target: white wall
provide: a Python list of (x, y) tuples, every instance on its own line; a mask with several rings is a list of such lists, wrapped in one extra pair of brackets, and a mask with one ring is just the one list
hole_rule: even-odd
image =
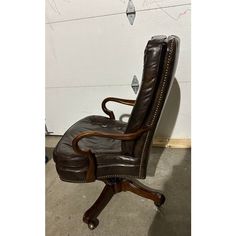
[[(85, 116), (92, 114), (98, 114), (103, 115), (100, 105), (104, 97), (113, 96), (134, 99), (136, 96), (131, 87), (131, 82), (134, 74), (141, 80), (143, 65), (143, 53), (146, 43), (152, 36), (162, 34), (168, 35), (175, 34), (181, 38), (180, 56), (176, 76), (181, 96), (178, 115), (171, 138), (190, 138), (190, 89), (191, 85), (190, 62), (190, 0), (133, 0), (137, 12), (134, 25), (130, 25), (125, 13), (128, 0), (99, 0), (79, 0), (46, 0), (46, 122), (48, 129), (56, 134), (63, 134), (70, 125)], [(169, 125), (168, 116), (164, 114), (158, 130), (159, 136), (168, 136), (171, 132), (165, 133)], [(130, 108), (122, 105), (108, 104), (115, 110), (118, 118), (121, 114), (130, 113)], [(175, 98), (174, 94), (166, 109), (166, 114), (169, 114)], [(166, 7), (161, 9), (152, 8)]]

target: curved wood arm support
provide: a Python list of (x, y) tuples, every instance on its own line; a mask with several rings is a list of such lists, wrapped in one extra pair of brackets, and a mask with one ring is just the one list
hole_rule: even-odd
[(73, 150), (80, 155), (83, 156), (87, 157), (89, 160), (89, 164), (86, 179), (87, 182), (91, 182), (95, 181), (96, 177), (95, 178), (96, 163), (96, 159), (94, 154), (89, 149), (85, 150), (80, 149), (78, 142), (83, 138), (94, 136), (109, 138), (120, 140), (127, 140), (127, 141), (136, 139), (140, 136), (145, 132), (147, 132), (150, 128), (151, 127), (147, 128), (144, 128), (132, 133), (122, 134), (124, 133), (110, 133), (94, 131), (86, 131), (82, 132), (73, 139), (72, 144)]
[(119, 98), (112, 97), (108, 97), (104, 99), (102, 103), (102, 108), (105, 113), (111, 118), (109, 119), (115, 119), (115, 117), (113, 111), (109, 110), (106, 106), (106, 103), (110, 101), (111, 101), (127, 105), (132, 106), (134, 106), (136, 100), (131, 100)]

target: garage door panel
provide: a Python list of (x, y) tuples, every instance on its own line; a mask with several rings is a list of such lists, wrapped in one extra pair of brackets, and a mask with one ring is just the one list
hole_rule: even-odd
[[(46, 55), (47, 59), (46, 70), (46, 87), (70, 87), (77, 86), (130, 85), (134, 74), (140, 79), (142, 75), (143, 59), (143, 52), (146, 44), (152, 35), (164, 34), (168, 35), (175, 34), (181, 38), (181, 43), (179, 64), (177, 72), (177, 77), (178, 81), (190, 81), (190, 14), (188, 12), (177, 20), (173, 20), (162, 11), (157, 11), (141, 12), (137, 15), (133, 27), (128, 23), (126, 16), (115, 16), (93, 20), (88, 20), (68, 22), (57, 24), (47, 25), (46, 28), (47, 37), (46, 42)], [(179, 14), (187, 10), (186, 6), (167, 9), (169, 14)]]
[[(84, 18), (108, 15), (126, 12), (126, 9), (128, 4), (128, 0), (98, 0), (100, 1), (94, 0), (90, 0), (89, 2), (86, 0), (46, 0), (46, 22), (51, 22), (67, 20), (69, 19)], [(136, 11), (160, 7), (166, 7), (175, 5), (179, 5), (186, 4), (190, 3), (190, 0), (133, 0), (135, 7)]]

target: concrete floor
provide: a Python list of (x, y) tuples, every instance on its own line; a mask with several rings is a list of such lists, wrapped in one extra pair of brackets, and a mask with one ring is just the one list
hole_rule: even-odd
[[(81, 184), (68, 183), (60, 181), (55, 169), (54, 163), (51, 159), (46, 166), (46, 236), (87, 236), (91, 235), (102, 236), (128, 236), (132, 235), (139, 236), (191, 236), (191, 149), (174, 149), (152, 148), (148, 169), (148, 177), (141, 181), (149, 186), (163, 191), (166, 197), (166, 201), (159, 211), (151, 201), (140, 197), (132, 193), (124, 192), (116, 194), (98, 218), (100, 222), (97, 228), (93, 231), (89, 230), (87, 226), (82, 220), (84, 212), (90, 207), (99, 195), (104, 185), (102, 182), (97, 181), (93, 183)], [(50, 157), (52, 149), (47, 148), (47, 155)]]

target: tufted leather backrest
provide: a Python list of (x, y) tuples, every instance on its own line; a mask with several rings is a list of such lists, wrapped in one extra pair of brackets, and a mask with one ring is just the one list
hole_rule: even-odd
[(158, 36), (158, 37), (148, 42), (144, 54), (144, 64), (142, 81), (140, 90), (136, 100), (135, 106), (133, 108), (128, 124), (126, 132), (132, 132), (137, 130), (137, 129), (141, 128), (147, 115), (147, 112), (153, 99), (156, 88), (156, 84), (158, 83), (157, 74), (161, 71), (160, 65), (161, 57), (163, 50), (164, 43), (166, 38), (165, 36)]
[[(165, 36), (154, 36), (147, 44), (145, 49), (143, 75), (141, 87), (129, 120), (125, 133), (134, 132), (141, 128), (152, 127), (149, 131), (145, 133), (136, 141), (126, 141), (122, 142), (122, 148), (123, 152), (140, 158), (141, 164), (140, 162), (141, 167), (147, 167), (147, 161), (152, 140), (156, 127), (161, 115), (162, 110), (174, 79), (174, 76), (178, 59), (179, 43), (179, 38), (176, 36), (169, 36), (168, 38)], [(140, 175), (145, 175), (146, 173), (140, 173)], [(143, 172), (145, 172), (145, 168), (143, 168)]]

